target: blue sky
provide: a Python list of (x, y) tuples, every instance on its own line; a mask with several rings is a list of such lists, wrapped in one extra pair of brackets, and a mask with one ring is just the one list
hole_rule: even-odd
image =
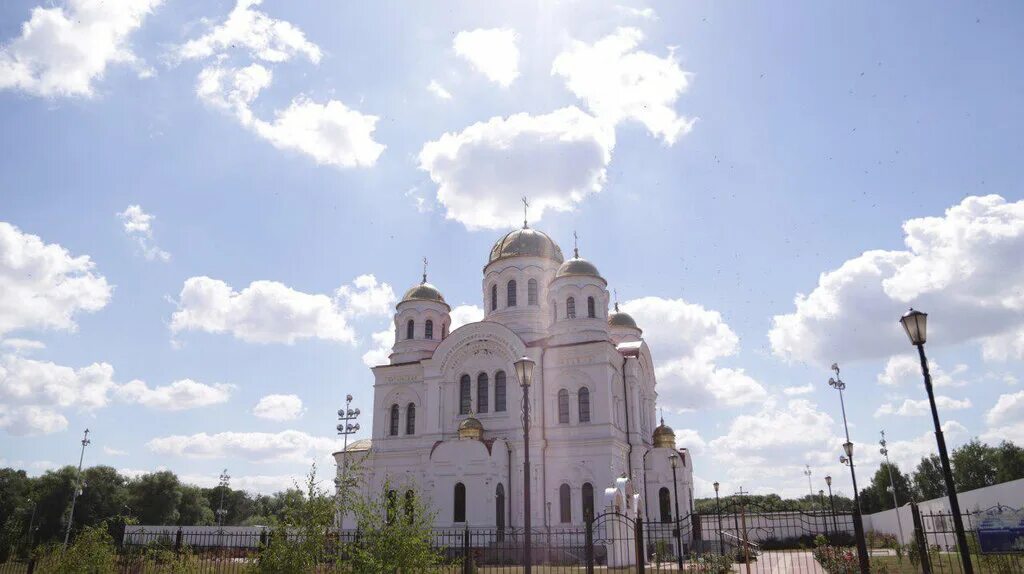
[[(711, 482), (796, 495), (804, 493), (803, 465), (841, 477), (838, 399), (826, 384), (833, 360), (842, 364), (854, 442), (866, 446), (865, 475), (879, 462), (873, 444), (884, 427), (898, 461), (909, 464), (933, 448), (929, 418), (920, 414), (924, 392), (896, 320), (910, 304), (931, 312), (935, 329), (928, 351), (949, 384), (937, 388), (953, 445), (971, 438), (1024, 440), (1024, 273), (1024, 169), (1021, 165), (1022, 7), (1012, 2), (942, 7), (912, 2), (839, 6), (816, 3), (401, 3), (128, 1), (17, 2), (0, 4), (0, 220), (10, 225), (0, 232), (0, 366), (0, 459), (35, 472), (74, 461), (82, 428), (93, 430), (86, 461), (139, 472), (165, 467), (206, 485), (226, 466), (242, 487), (268, 491), (286, 486), (334, 448), (334, 413), (348, 392), (368, 411), (373, 378), (363, 361), (388, 328), (392, 297), (419, 280), (421, 257), (430, 258), (430, 277), (453, 306), (479, 306), (481, 269), (491, 243), (519, 220), (518, 197), (533, 198), (532, 221), (568, 249), (577, 230), (582, 254), (595, 263), (646, 332), (657, 362), (666, 420), (695, 453), (698, 494)], [(268, 394), (298, 397), (268, 401), (257, 417), (254, 407)]]

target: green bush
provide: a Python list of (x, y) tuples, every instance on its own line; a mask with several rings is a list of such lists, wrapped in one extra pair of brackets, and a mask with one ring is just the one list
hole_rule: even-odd
[(65, 549), (59, 544), (52, 545), (42, 550), (38, 565), (39, 571), (57, 574), (93, 574), (99, 572), (116, 572), (117, 560), (116, 547), (105, 522), (95, 526), (84, 527), (77, 535), (72, 544)]
[(703, 574), (725, 574), (732, 571), (733, 559), (729, 554), (723, 555), (709, 553), (699, 555), (691, 562), (691, 566), (689, 572), (693, 572)]

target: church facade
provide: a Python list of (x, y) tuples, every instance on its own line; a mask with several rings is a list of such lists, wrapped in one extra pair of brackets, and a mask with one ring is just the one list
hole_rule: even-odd
[[(621, 477), (629, 477), (646, 520), (671, 520), (692, 510), (692, 461), (686, 448), (676, 448), (673, 430), (656, 422), (656, 380), (653, 358), (638, 324), (615, 305), (610, 311), (607, 283), (594, 265), (577, 254), (567, 260), (550, 236), (524, 225), (495, 242), (483, 271), (481, 289), (485, 318), (450, 331), (450, 308), (440, 291), (425, 280), (407, 291), (395, 308), (395, 344), (387, 364), (374, 367), (372, 438), (352, 442), (345, 451), (335, 453), (339, 473), (356, 458), (363, 475), (363, 488), (380, 490), (387, 482), (397, 497), (413, 487), (436, 511), (436, 526), (522, 527), (524, 487), (531, 489), (533, 527), (578, 525), (607, 509), (605, 491)], [(524, 486), (523, 461), (522, 391), (512, 363), (524, 355), (536, 362), (529, 392), (531, 418), (529, 452), (532, 469), (528, 484)], [(353, 527), (351, 516), (343, 516), (343, 527)]]

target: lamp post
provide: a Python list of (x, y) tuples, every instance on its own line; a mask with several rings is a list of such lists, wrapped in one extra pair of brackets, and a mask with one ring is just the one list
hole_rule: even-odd
[(840, 462), (848, 465), (850, 469), (854, 496), (853, 523), (860, 567), (862, 574), (870, 574), (870, 566), (860, 508), (853, 458), (853, 443), (850, 441), (843, 394), (846, 386), (840, 377), (839, 365), (833, 362), (832, 369), (835, 373), (835, 378), (830, 378), (828, 384), (833, 388), (839, 391), (846, 441), (843, 445), (845, 456), (840, 456)]
[(832, 477), (829, 475), (824, 478), (828, 487), (830, 505), (831, 513), (833, 521), (833, 531), (838, 533), (838, 528), (835, 510), (834, 500), (831, 487), (832, 481)]
[(343, 436), (342, 465), (337, 481), (338, 499), (338, 529), (341, 530), (343, 526), (344, 495), (347, 491), (347, 472), (348, 460), (347, 445), (349, 436), (360, 430), (360, 424), (352, 422), (361, 414), (359, 408), (351, 409), (351, 403), (353, 399), (352, 394), (346, 394), (345, 407), (337, 411), (339, 423), (336, 427), (337, 434)]
[(523, 469), (524, 491), (523, 497), (524, 509), (524, 551), (525, 557), (524, 574), (532, 574), (532, 550), (530, 480), (529, 439), (530, 415), (529, 390), (532, 383), (535, 361), (525, 356), (514, 362), (515, 371), (523, 392), (522, 403), (522, 417), (524, 450)]
[(824, 492), (825, 491), (819, 488), (819, 505), (821, 509), (821, 514), (822, 514), (826, 537), (828, 537), (828, 521), (825, 517)]
[(218, 526), (223, 526), (224, 518), (226, 511), (224, 508), (224, 500), (225, 494), (229, 487), (231, 477), (227, 473), (227, 469), (225, 468), (220, 475), (218, 485), (221, 490), (220, 495), (219, 507), (216, 513), (218, 520)]
[(65, 550), (68, 543), (73, 522), (74, 511), (78, 495), (80, 494), (85, 485), (81, 479), (81, 473), (85, 448), (92, 442), (88, 439), (89, 431), (88, 427), (84, 432), (81, 442), (82, 447), (80, 457), (75, 483), (72, 496), (63, 546)]
[(724, 556), (724, 545), (721, 518), (721, 511), (719, 495), (720, 484), (716, 480), (713, 484), (715, 494), (717, 515), (718, 531), (720, 554)]
[(809, 503), (813, 510), (813, 488), (811, 479), (812, 471), (809, 464), (805, 464), (805, 469), (802, 473), (808, 478), (809, 496)]
[(879, 451), (885, 457), (892, 493), (894, 507), (898, 524), (900, 544), (905, 544), (901, 519), (899, 511), (899, 507), (896, 486), (892, 469), (892, 465), (889, 458), (889, 452), (887, 448), (887, 442), (885, 436), (885, 430), (880, 430), (881, 438), (879, 442), (881, 447)]
[(963, 574), (973, 574), (973, 566), (970, 559), (969, 549), (964, 529), (957, 495), (935, 401), (930, 373), (924, 349), (927, 337), (927, 314), (911, 309), (901, 317), (900, 321), (912, 344), (917, 347), (926, 390), (929, 401), (940, 459), (955, 530), (958, 548), (963, 566)]
[(677, 464), (678, 455), (673, 454), (668, 457), (672, 469), (673, 481), (674, 502), (675, 518), (674, 533), (676, 540), (676, 554), (679, 570), (683, 570), (682, 555), (681, 534), (680, 529), (681, 525), (680, 520), (678, 497)]

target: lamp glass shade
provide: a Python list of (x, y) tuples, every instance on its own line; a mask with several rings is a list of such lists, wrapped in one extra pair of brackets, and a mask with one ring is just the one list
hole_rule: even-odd
[(831, 486), (832, 478), (831, 476), (826, 476), (825, 479), (827, 485), (830, 486)]
[(720, 492), (719, 491), (720, 484), (717, 481), (713, 483), (713, 486), (716, 493)]
[(844, 450), (848, 458), (852, 458), (853, 450), (853, 443), (851, 442), (847, 442), (843, 444), (843, 446)]
[(926, 342), (927, 336), (926, 325), (927, 327), (927, 314), (913, 309), (911, 309), (901, 317), (900, 321), (913, 345), (922, 345)]
[(532, 385), (533, 374), (535, 363), (533, 360), (525, 356), (517, 360), (514, 363), (515, 370), (521, 386), (528, 387)]

